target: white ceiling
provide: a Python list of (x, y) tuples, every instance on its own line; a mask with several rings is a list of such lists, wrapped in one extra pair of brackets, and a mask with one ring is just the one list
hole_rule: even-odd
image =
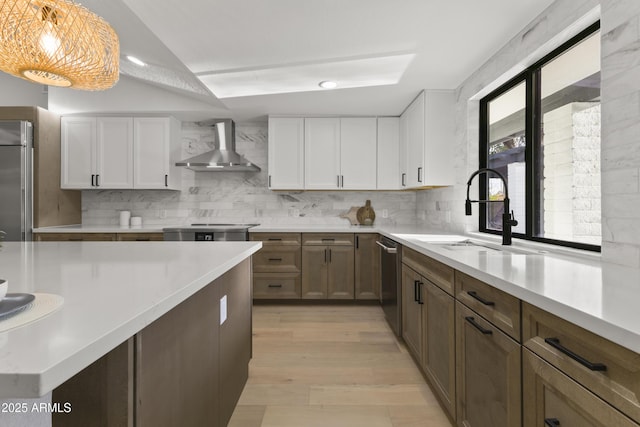
[[(269, 114), (399, 115), (421, 89), (454, 89), (550, 4), (554, 0), (400, 0), (195, 0), (85, 0), (83, 4), (109, 21), (120, 35), (121, 54), (136, 56), (151, 65), (141, 70), (123, 60), (121, 73), (147, 82), (177, 90), (217, 107), (228, 107), (231, 117), (239, 121), (263, 119)], [(339, 88), (327, 91), (317, 88), (318, 81), (333, 79), (339, 83)], [(389, 58), (405, 58), (400, 64), (389, 65)]]

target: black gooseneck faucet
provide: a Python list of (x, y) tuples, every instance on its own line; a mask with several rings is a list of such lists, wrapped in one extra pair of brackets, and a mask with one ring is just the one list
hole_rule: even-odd
[[(510, 210), (507, 184), (504, 176), (494, 169), (488, 168), (481, 168), (472, 173), (467, 182), (467, 191), (465, 205), (465, 214), (469, 217), (472, 213), (472, 207), (471, 203), (489, 203), (502, 202), (504, 206), (504, 209), (502, 217), (502, 245), (511, 245), (512, 241), (512, 227), (518, 224), (517, 220), (514, 219), (513, 214)], [(502, 180), (505, 193), (505, 196), (503, 200), (470, 200), (469, 195), (470, 186), (474, 177), (480, 174), (492, 172)]]

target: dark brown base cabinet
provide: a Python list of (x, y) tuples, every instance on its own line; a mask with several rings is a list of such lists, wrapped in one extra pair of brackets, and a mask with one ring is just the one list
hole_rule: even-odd
[[(69, 413), (53, 413), (53, 427), (89, 427), (134, 426), (141, 427), (174, 426), (227, 426), (248, 377), (248, 365), (251, 355), (251, 260), (246, 260), (238, 265), (149, 325), (127, 341), (54, 390), (52, 402), (73, 402), (73, 410)], [(227, 302), (227, 319), (220, 325), (220, 301), (224, 295)]]
[[(427, 377), (444, 408), (453, 420), (455, 416), (455, 333), (454, 298), (446, 292), (405, 264), (402, 264), (402, 318), (403, 338), (407, 347)], [(451, 279), (451, 289), (453, 284)]]
[(565, 427), (638, 427), (638, 425), (569, 377), (527, 349), (523, 349), (523, 383), (524, 427), (552, 426)]
[(355, 299), (360, 300), (378, 300), (380, 297), (380, 288), (381, 284), (380, 275), (380, 248), (376, 243), (380, 235), (373, 233), (360, 233), (355, 235)]
[(456, 306), (456, 336), (457, 346), (456, 350), (457, 378), (457, 421), (459, 426), (472, 427), (512, 427), (521, 425), (521, 345), (473, 311), (457, 301)]

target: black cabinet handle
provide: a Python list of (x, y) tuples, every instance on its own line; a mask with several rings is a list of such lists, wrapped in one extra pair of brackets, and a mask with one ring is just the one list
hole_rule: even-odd
[(356, 249), (359, 249), (359, 236), (356, 235), (355, 237)]
[(165, 174), (165, 187), (168, 187), (168, 176), (169, 175)]
[(422, 290), (422, 288), (424, 284), (423, 282), (419, 282), (418, 285), (418, 303), (422, 305), (423, 303), (424, 305)]
[(545, 338), (545, 342), (577, 362), (584, 366), (593, 371), (606, 371), (607, 369), (606, 365), (599, 363), (595, 363), (591, 362), (560, 344), (560, 340), (557, 338)]
[(271, 241), (282, 241), (282, 238), (269, 238), (266, 240)]
[(268, 178), (268, 186), (271, 187), (271, 175), (269, 175)]
[(95, 179), (96, 183), (96, 186), (100, 186), (99, 181), (99, 174), (96, 174), (96, 181)]
[(476, 291), (467, 291), (467, 294), (478, 301), (485, 305), (490, 306), (494, 306), (495, 304), (495, 302), (491, 301), (489, 301), (477, 295)]
[(414, 280), (414, 301), (417, 302), (419, 301), (418, 296), (418, 288), (419, 280)]
[(93, 173), (91, 176), (91, 186), (95, 186), (95, 176)]
[(150, 238), (136, 238), (135, 241), (150, 241)]
[(544, 421), (545, 426), (550, 427), (558, 427), (561, 425), (559, 420), (555, 418), (546, 418)]
[(327, 249), (325, 249), (324, 252), (324, 260), (326, 264), (327, 262)]
[(282, 284), (269, 284), (268, 287), (271, 288), (281, 288), (282, 286)]
[(340, 188), (340, 175), (337, 175), (337, 188)]
[(488, 329), (483, 328), (482, 326), (475, 321), (474, 317), (469, 316), (464, 319), (477, 329), (483, 334), (488, 335), (492, 335), (492, 331)]
[(402, 186), (406, 186), (406, 173), (402, 173), (401, 178), (401, 184)]
[(326, 241), (327, 242), (335, 242), (335, 238), (324, 238), (320, 239), (324, 242)]
[(345, 176), (341, 175), (341, 187), (344, 188), (344, 177)]
[(332, 260), (332, 251), (333, 250), (329, 249), (329, 262), (333, 261)]
[(418, 170), (418, 182), (422, 183), (422, 167), (419, 167)]
[(268, 261), (278, 261), (278, 262), (282, 261), (282, 258), (269, 258)]

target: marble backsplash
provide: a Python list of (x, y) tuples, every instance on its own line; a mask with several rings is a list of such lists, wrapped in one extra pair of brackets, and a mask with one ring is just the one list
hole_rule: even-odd
[[(363, 206), (369, 198), (376, 213), (376, 224), (395, 225), (415, 224), (416, 220), (416, 193), (392, 191), (306, 191), (274, 192), (267, 189), (267, 124), (236, 124), (236, 150), (262, 168), (260, 173), (240, 172), (195, 172), (183, 169), (182, 191), (148, 190), (108, 190), (102, 191), (88, 190), (82, 192), (82, 222), (87, 225), (118, 225), (120, 210), (130, 210), (133, 216), (141, 216), (145, 225), (185, 225), (193, 223), (247, 223), (274, 224), (348, 224), (348, 220), (338, 216), (354, 206)], [(215, 136), (212, 128), (199, 126), (185, 121), (182, 125), (182, 158), (186, 158), (211, 150), (215, 144)]]

